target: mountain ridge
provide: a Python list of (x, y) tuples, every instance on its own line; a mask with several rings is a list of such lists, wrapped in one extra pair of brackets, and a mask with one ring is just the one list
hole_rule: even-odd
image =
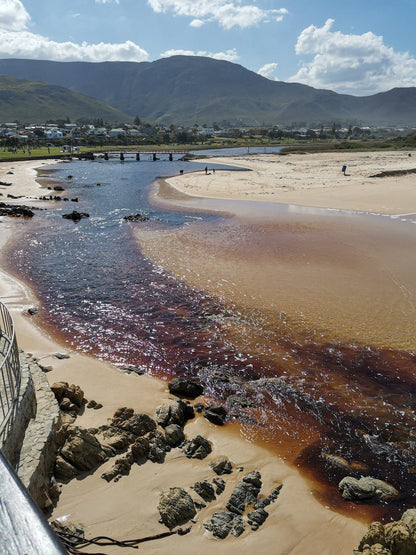
[(269, 80), (235, 63), (196, 56), (174, 56), (150, 62), (58, 62), (42, 60), (0, 59), (0, 74), (44, 82), (64, 87), (98, 99), (132, 117), (137, 116), (155, 123), (191, 125), (197, 123), (229, 122), (254, 125), (302, 122), (306, 124), (339, 122), (356, 124), (360, 123), (384, 125), (416, 125), (416, 88), (396, 88), (389, 91), (363, 97), (341, 94), (326, 89), (316, 89), (303, 84)]

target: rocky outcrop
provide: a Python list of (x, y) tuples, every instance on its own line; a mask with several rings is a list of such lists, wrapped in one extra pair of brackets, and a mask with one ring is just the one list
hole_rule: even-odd
[(194, 438), (186, 442), (183, 448), (184, 453), (188, 458), (203, 459), (209, 454), (211, 453), (212, 449), (211, 444), (205, 439), (199, 435)]
[(416, 509), (410, 509), (403, 514), (401, 520), (384, 525), (379, 522), (372, 522), (360, 543), (357, 550), (354, 550), (354, 555), (376, 555), (416, 555), (416, 539), (415, 535), (416, 527)]
[(184, 524), (196, 516), (196, 510), (194, 502), (188, 493), (183, 488), (175, 487), (161, 493), (158, 508), (162, 523), (170, 529)]
[(224, 457), (222, 457), (215, 461), (210, 463), (212, 470), (218, 475), (232, 474), (232, 465), (228, 458)]
[(58, 480), (65, 482), (87, 471), (94, 470), (109, 458), (108, 457), (96, 437), (88, 430), (76, 426), (74, 427), (68, 427), (66, 431), (66, 440), (57, 458), (55, 465), (55, 475)]
[(399, 498), (400, 494), (393, 486), (383, 481), (369, 476), (358, 479), (349, 476), (344, 478), (343, 478), (339, 484), (339, 488), (345, 500), (352, 501), (357, 503), (362, 502), (368, 502), (372, 503), (385, 502)]
[(178, 378), (174, 378), (168, 383), (169, 390), (171, 394), (179, 397), (183, 397), (189, 399), (194, 399), (202, 395), (204, 390), (202, 386), (190, 380), (182, 379)]
[(79, 414), (84, 402), (84, 393), (79, 386), (73, 384), (69, 385), (68, 382), (60, 381), (62, 382), (56, 382), (50, 386), (56, 398), (60, 408), (64, 412), (69, 413), (74, 415)]
[[(217, 538), (222, 539), (226, 538), (230, 533), (237, 537), (244, 532), (247, 523), (252, 531), (256, 531), (265, 521), (270, 514), (263, 508), (275, 501), (278, 496), (282, 486), (276, 487), (269, 496), (262, 499), (258, 499), (261, 488), (261, 476), (259, 472), (254, 471), (247, 474), (240, 483), (237, 484), (226, 506), (226, 510), (221, 512), (216, 513), (202, 525)], [(221, 478), (216, 478), (212, 481), (220, 487), (222, 493), (225, 483)], [(247, 508), (252, 508), (252, 510), (247, 512)]]

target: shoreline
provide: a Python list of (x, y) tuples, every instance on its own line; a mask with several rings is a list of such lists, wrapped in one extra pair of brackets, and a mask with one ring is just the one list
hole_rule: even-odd
[[(402, 151), (376, 151), (374, 152), (332, 152), (324, 153), (275, 155), (271, 154), (260, 154), (233, 157), (231, 164), (229, 158), (216, 157), (193, 161), (208, 164), (224, 164), (247, 169), (251, 173), (223, 170), (215, 172), (209, 171), (207, 176), (202, 172), (190, 173), (166, 179), (168, 183), (179, 191), (195, 197), (242, 200), (253, 200), (309, 207), (335, 209), (391, 215), (416, 214), (416, 189), (413, 184), (415, 178), (413, 174), (378, 177), (371, 177), (386, 171), (411, 170), (416, 169), (416, 159)], [(343, 165), (347, 166), (346, 175), (342, 174), (341, 170)]]
[[(172, 455), (163, 466), (150, 463), (133, 469), (129, 476), (123, 478), (116, 484), (108, 484), (99, 477), (107, 467), (101, 467), (92, 475), (81, 481), (75, 480), (65, 485), (53, 517), (63, 517), (70, 514), (75, 521), (84, 521), (88, 537), (103, 534), (119, 538), (138, 537), (166, 531), (158, 522), (157, 503), (161, 489), (175, 486), (189, 486), (197, 479), (213, 478), (207, 462), (227, 455), (236, 466), (243, 465), (244, 471), (261, 470), (266, 495), (275, 483), (283, 483), (283, 489), (277, 501), (270, 511), (270, 517), (257, 533), (246, 533), (241, 539), (228, 539), (221, 542), (221, 549), (224, 553), (257, 549), (267, 550), (273, 545), (277, 534), (281, 543), (281, 552), (302, 553), (325, 552), (325, 545), (331, 553), (334, 546), (341, 544), (351, 549), (357, 545), (366, 527), (351, 518), (329, 511), (312, 496), (310, 485), (298, 472), (263, 448), (252, 444), (240, 436), (237, 423), (220, 430), (198, 415), (184, 430), (188, 438), (200, 433), (214, 445), (212, 456), (200, 463)], [(108, 364), (76, 352), (70, 352), (70, 359), (61, 361), (50, 357), (55, 352), (68, 349), (35, 325), (36, 317), (29, 318), (24, 312), (37, 301), (27, 285), (1, 270), (0, 298), (10, 309), (15, 321), (19, 347), (39, 358), (53, 364), (53, 370), (46, 375), (50, 383), (63, 380), (80, 385), (89, 399), (93, 398), (104, 405), (99, 411), (87, 411), (75, 421), (77, 425), (92, 427), (102, 424), (121, 406), (130, 406), (139, 412), (145, 412), (154, 417), (155, 407), (169, 399), (166, 383), (153, 377), (125, 374)], [(223, 507), (232, 489), (242, 476), (234, 471), (227, 484), (226, 492), (201, 515), (189, 535), (162, 540), (141, 546), (145, 552), (163, 553), (173, 545), (185, 553), (216, 548), (217, 540), (207, 537), (201, 522)], [(0, 226), (7, 225), (8, 233), (2, 235), (0, 249), (4, 250), (7, 239), (12, 236), (15, 222), (3, 217)], [(110, 494), (113, 502), (110, 508), (106, 502)], [(108, 549), (106, 553), (118, 553), (119, 549)], [(182, 473), (186, 463), (187, 470), (185, 478)], [(32, 187), (40, 187), (33, 179)], [(27, 189), (28, 197), (33, 190)]]

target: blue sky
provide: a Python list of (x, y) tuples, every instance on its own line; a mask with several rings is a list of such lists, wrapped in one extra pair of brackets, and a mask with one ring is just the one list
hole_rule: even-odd
[(416, 42), (414, 30), (416, 19), (416, 0), (398, 0), (394, 2), (379, 0), (233, 0), (0, 0), (0, 57), (93, 61), (150, 61), (174, 54), (205, 55), (236, 62), (271, 79), (301, 82), (312, 86), (355, 95), (371, 94), (400, 86), (416, 86)]

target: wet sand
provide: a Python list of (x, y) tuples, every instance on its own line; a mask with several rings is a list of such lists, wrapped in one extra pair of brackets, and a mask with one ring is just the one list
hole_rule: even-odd
[[(298, 554), (333, 553), (335, 549), (350, 552), (358, 543), (365, 530), (365, 526), (351, 519), (335, 513), (318, 503), (311, 493), (311, 486), (297, 471), (270, 452), (244, 438), (236, 424), (219, 429), (198, 416), (184, 431), (189, 438), (200, 433), (213, 443), (213, 454), (203, 461), (190, 461), (174, 450), (163, 465), (148, 463), (140, 467), (134, 467), (129, 477), (124, 477), (117, 483), (108, 484), (99, 476), (114, 463), (108, 463), (83, 480), (74, 480), (64, 487), (53, 517), (64, 517), (84, 524), (89, 537), (103, 534), (122, 539), (142, 537), (166, 531), (158, 522), (157, 504), (161, 490), (167, 487), (180, 486), (188, 488), (196, 481), (215, 477), (208, 463), (222, 455), (228, 456), (235, 465), (244, 467), (245, 472), (256, 469), (261, 471), (266, 495), (279, 483), (283, 483), (282, 493), (270, 510), (269, 520), (255, 533), (247, 533), (239, 539), (228, 539), (219, 543), (205, 533), (201, 523), (215, 511), (223, 508), (234, 486), (241, 478), (242, 474), (235, 472), (228, 478), (226, 490), (216, 501), (200, 512), (190, 534), (182, 537), (178, 536), (143, 545), (139, 548), (146, 553), (180, 552), (189, 554), (198, 551), (205, 554), (219, 548), (222, 553), (249, 553), (253, 551)], [(121, 406), (131, 406), (136, 410), (154, 416), (155, 409), (169, 397), (165, 382), (146, 376), (126, 375), (109, 365), (75, 352), (70, 353), (71, 359), (61, 361), (50, 357), (55, 352), (67, 352), (65, 345), (61, 345), (36, 326), (36, 318), (27, 317), (27, 308), (37, 303), (28, 286), (1, 270), (0, 277), (0, 298), (10, 309), (15, 320), (19, 346), (54, 367), (47, 377), (52, 382), (63, 380), (80, 385), (87, 398), (103, 403), (103, 408), (97, 411), (87, 410), (76, 422), (83, 426), (100, 426)], [(33, 181), (33, 166), (27, 166), (28, 171), (16, 172), (12, 193), (33, 196), (39, 193), (38, 185)], [(0, 217), (0, 249), (4, 250), (7, 241), (15, 236), (23, 222)], [(104, 553), (137, 552), (130, 549), (108, 548)], [(21, 164), (13, 163), (14, 171)], [(7, 168), (2, 166), (3, 173), (7, 175)]]

